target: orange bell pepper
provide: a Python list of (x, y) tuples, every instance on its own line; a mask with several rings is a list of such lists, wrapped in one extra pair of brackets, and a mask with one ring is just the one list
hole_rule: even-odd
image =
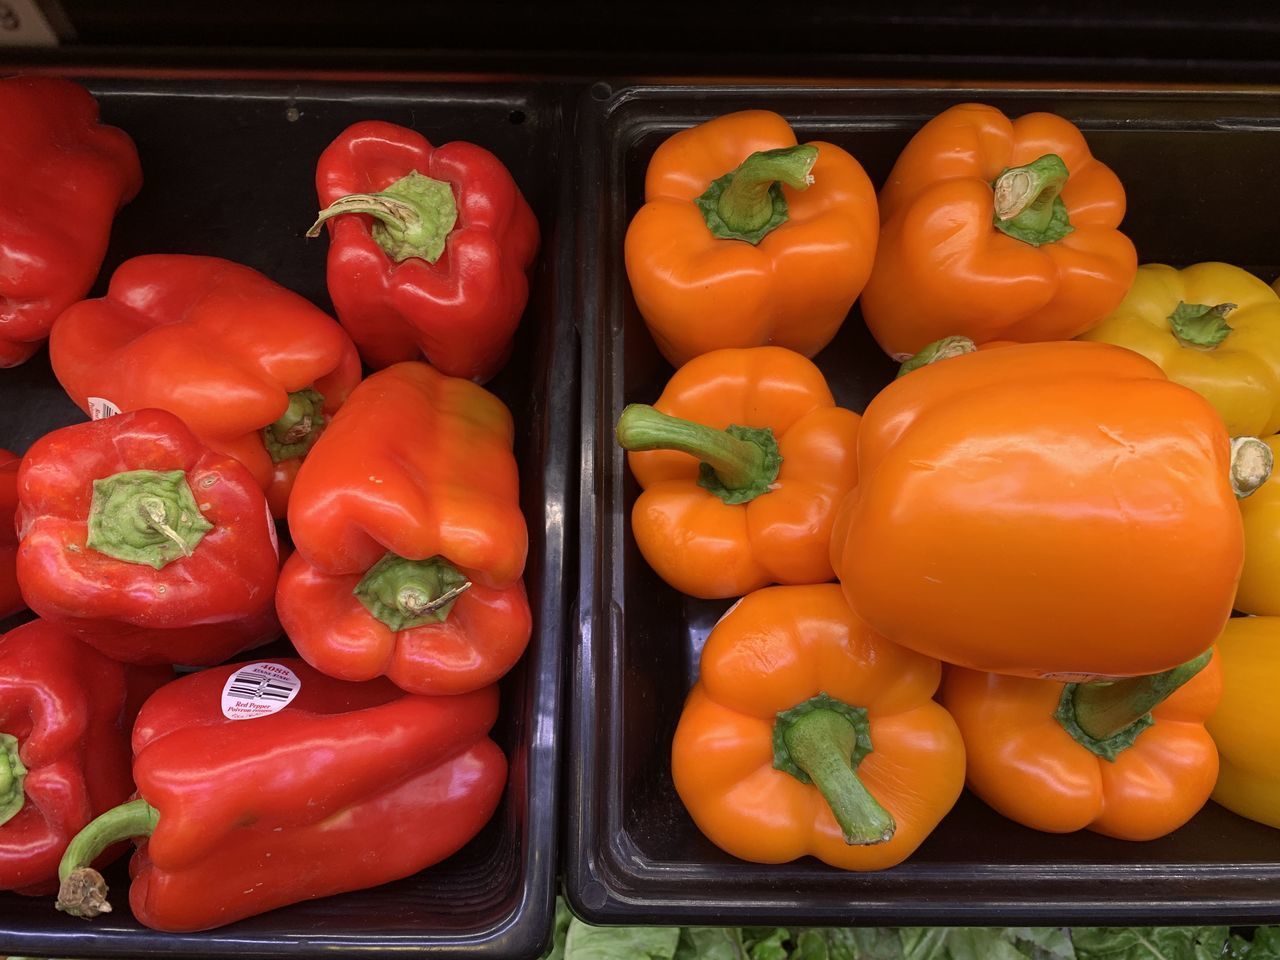
[(835, 867), (861, 871), (888, 868), (907, 858), (950, 810), (964, 785), (964, 746), (952, 717), (932, 699), (940, 680), (941, 664), (878, 637), (851, 613), (836, 584), (765, 588), (743, 598), (713, 629), (702, 653), (700, 679), (690, 693), (673, 739), (672, 769), (675, 788), (699, 829), (715, 844), (736, 857), (760, 863), (780, 863), (810, 854)]
[(855, 452), (859, 415), (836, 406), (825, 380), (815, 365), (797, 353), (778, 347), (718, 350), (698, 357), (676, 372), (653, 407), (634, 404), (625, 409), (616, 427), (618, 442), (629, 451), (630, 468), (643, 489), (633, 508), (632, 529), (642, 555), (664, 581), (684, 593), (705, 599), (738, 596), (771, 583), (813, 583), (833, 579), (828, 547), (836, 507), (857, 482)]
[(1106, 683), (1073, 684), (948, 668), (940, 699), (958, 725), (966, 746), (968, 787), (998, 812), (1024, 825), (1047, 832), (1068, 832), (1085, 829), (1124, 840), (1149, 840), (1168, 834), (1188, 821), (1207, 802), (1219, 772), (1218, 752), (1204, 724), (1222, 699), (1223, 682), (1220, 660), (1212, 650), (1166, 673)]
[(965, 335), (980, 343), (997, 338), (1022, 342), (1071, 338), (1109, 314), (1123, 299), (1135, 277), (1138, 259), (1132, 243), (1116, 229), (1125, 213), (1125, 192), (1113, 172), (1092, 156), (1080, 130), (1062, 117), (1036, 112), (1011, 121), (995, 108), (975, 103), (954, 106), (928, 122), (905, 147), (880, 194), (881, 231), (875, 265), (862, 297), (862, 314), (883, 350), (901, 360), (946, 335)]
[(1230, 614), (1243, 559), (1243, 530), (1236, 499), (1265, 481), (1272, 460), (1264, 443), (1250, 438), (1232, 441), (1216, 411), (1197, 393), (1169, 381), (1157, 366), (1134, 352), (1102, 343), (1070, 342), (1007, 345), (951, 357), (908, 373), (881, 392), (865, 411), (859, 434), (859, 486), (840, 508), (832, 538), (833, 563), (853, 609), (881, 634), (912, 649), (974, 670), (1059, 679), (1136, 676), (1167, 670), (1201, 653), (1218, 635)]
[(834, 337), (867, 280), (875, 257), (878, 222), (874, 187), (856, 159), (834, 144), (816, 141), (800, 146), (786, 119), (769, 111), (752, 110), (725, 115), (674, 135), (657, 148), (646, 173), (645, 200), (625, 235), (625, 263), (636, 303), (664, 357), (677, 367), (699, 354), (722, 348), (778, 344), (812, 357)]

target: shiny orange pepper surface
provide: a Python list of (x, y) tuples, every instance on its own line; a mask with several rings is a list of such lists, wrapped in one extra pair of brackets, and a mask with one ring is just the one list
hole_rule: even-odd
[(879, 638), (851, 613), (836, 584), (766, 588), (744, 597), (713, 629), (702, 654), (700, 679), (690, 693), (673, 740), (672, 757), (674, 786), (697, 826), (712, 842), (734, 856), (760, 863), (782, 863), (810, 854), (835, 867), (861, 871), (888, 868), (907, 858), (950, 810), (964, 785), (964, 747), (953, 719), (932, 699), (940, 679), (941, 664)]
[(953, 664), (999, 673), (1064, 679), (1147, 674), (1172, 668), (1207, 649), (1228, 619), (1243, 561), (1243, 528), (1232, 485), (1233, 448), (1221, 418), (1199, 394), (1169, 381), (1157, 366), (1132, 351), (1094, 342), (1012, 344), (942, 360), (904, 375), (879, 394), (864, 413), (858, 441), (859, 486), (840, 508), (832, 538), (833, 563), (854, 611), (889, 639)]
[[(1085, 828), (1115, 838), (1138, 841), (1165, 836), (1191, 819), (1208, 800), (1219, 772), (1218, 753), (1204, 725), (1221, 699), (1223, 686), (1220, 660), (1216, 656), (1152, 709), (1136, 708), (1110, 736), (1094, 739), (1074, 725), (1070, 709), (1071, 693), (1062, 682), (1005, 676), (949, 667), (942, 686), (942, 703), (958, 724), (966, 745), (968, 787), (1000, 813), (1024, 825), (1047, 832), (1069, 832)], [(1106, 685), (1113, 689), (1144, 682), (1132, 680)], [(1065, 723), (1056, 718), (1063, 709), (1069, 712)]]
[(902, 360), (943, 336), (964, 335), (980, 343), (997, 339), (1031, 341), (1066, 339), (1083, 332), (1111, 312), (1126, 295), (1138, 269), (1135, 248), (1117, 228), (1125, 212), (1125, 193), (1113, 171), (1092, 156), (1080, 131), (1066, 119), (1047, 113), (1031, 113), (1012, 121), (994, 108), (975, 103), (954, 106), (928, 122), (905, 147), (880, 194), (881, 233), (874, 269), (862, 297), (861, 308), (869, 329), (886, 352)]
[(618, 440), (630, 451), (628, 464), (643, 489), (632, 510), (632, 531), (645, 560), (671, 587), (701, 599), (734, 597), (771, 583), (818, 583), (834, 578), (828, 547), (836, 508), (857, 480), (855, 454), (859, 415), (837, 406), (818, 367), (797, 353), (778, 347), (719, 350), (696, 358), (675, 373), (654, 407), (629, 406), (619, 421)]
[(702, 353), (721, 348), (779, 344), (811, 357), (834, 337), (868, 278), (875, 254), (878, 223), (875, 189), (857, 160), (836, 145), (816, 141), (800, 147), (787, 120), (770, 111), (752, 110), (725, 115), (674, 135), (656, 149), (646, 174), (645, 201), (627, 230), (624, 259), (636, 303), (664, 357), (676, 367)]

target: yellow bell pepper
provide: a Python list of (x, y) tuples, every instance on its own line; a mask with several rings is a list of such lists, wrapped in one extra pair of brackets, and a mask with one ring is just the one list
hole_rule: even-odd
[(1240, 815), (1280, 829), (1280, 700), (1274, 693), (1280, 686), (1280, 617), (1244, 617), (1231, 619), (1217, 642), (1224, 683), (1222, 700), (1207, 725), (1220, 753), (1219, 775), (1212, 799)]
[[(1245, 529), (1245, 558), (1234, 606), (1239, 611), (1255, 615), (1280, 617), (1280, 470), (1276, 470), (1249, 498), (1238, 501)], [(1280, 436), (1273, 436), (1264, 440), (1272, 452), (1276, 463), (1280, 463)]]
[(1077, 339), (1107, 342), (1134, 350), (1160, 366), (1170, 379), (1203, 395), (1221, 414), (1231, 435), (1268, 436), (1280, 431), (1280, 294), (1245, 270), (1223, 263), (1207, 262), (1179, 270), (1158, 263), (1140, 266), (1133, 287), (1117, 309)]

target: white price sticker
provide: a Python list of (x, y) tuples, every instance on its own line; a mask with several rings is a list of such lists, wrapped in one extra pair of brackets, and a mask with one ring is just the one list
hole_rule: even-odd
[(278, 713), (294, 700), (301, 688), (301, 680), (292, 670), (278, 663), (260, 662), (239, 667), (228, 679), (222, 691), (221, 704), (222, 713), (227, 719), (236, 720), (254, 719)]
[(121, 414), (121, 409), (113, 402), (104, 398), (96, 397), (88, 397), (87, 400), (90, 411), (91, 419), (96, 421)]

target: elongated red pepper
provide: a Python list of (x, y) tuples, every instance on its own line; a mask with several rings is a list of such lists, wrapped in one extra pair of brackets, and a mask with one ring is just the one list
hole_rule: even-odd
[(275, 528), (264, 497), (243, 464), (203, 447), (175, 415), (159, 410), (146, 410), (59, 429), (38, 440), (25, 455), (18, 476), (18, 581), (28, 605), (42, 617), (61, 624), (110, 657), (132, 663), (209, 665), (279, 635), (273, 601), (278, 568)]
[(135, 145), (124, 131), (98, 123), (98, 106), (87, 90), (68, 80), (26, 76), (0, 79), (0, 367), (10, 367), (25, 361), (39, 348), (59, 314), (89, 291), (102, 265), (113, 220), (118, 210), (137, 195), (143, 179)]
[[(17, 627), (0, 638), (0, 889), (40, 895), (56, 889), (58, 863), (71, 838), (94, 817), (128, 798), (134, 788), (131, 775), (129, 740), (133, 720), (144, 699), (173, 675), (167, 668), (126, 666), (101, 655), (55, 625), (39, 619)], [(122, 845), (109, 852), (117, 856), (125, 851)]]
[(275, 515), (283, 518), (297, 465), (360, 378), (359, 359), (353, 344), (336, 322), (303, 298), (248, 267), (210, 256), (152, 255), (132, 258), (115, 271), (106, 297), (77, 303), (60, 317), (50, 341), (50, 356), (55, 375), (76, 404), (95, 418), (145, 408), (165, 409), (178, 415), (206, 446), (242, 461), (267, 493)]
[(142, 709), (133, 733), (134, 773), (140, 797), (95, 819), (69, 846), (60, 871), (63, 881), (58, 907), (79, 916), (94, 916), (104, 908), (106, 887), (87, 865), (105, 845), (130, 837), (145, 837), (131, 865), (130, 905), (139, 922), (167, 932), (210, 929), (290, 903), (373, 886), (413, 874), (457, 851), (475, 835), (494, 813), (505, 783), (506, 757), (487, 735), (496, 718), (499, 694), (493, 685), (456, 698), (407, 695), (383, 679), (357, 684), (327, 678), (301, 661), (286, 659), (267, 663), (224, 666), (189, 675), (157, 692)]
[(338, 316), (368, 365), (377, 369), (423, 356), (445, 374), (485, 382), (504, 364), (528, 296), (528, 272), (539, 246), (538, 222), (508, 171), (492, 153), (472, 143), (454, 142), (435, 147), (413, 130), (385, 122), (367, 121), (352, 125), (327, 147), (317, 163), (316, 188), (323, 211), (307, 236), (315, 236), (327, 220), (331, 237), (327, 267), (328, 289)]
[(401, 363), (373, 375), (358, 387), (301, 469), (288, 517), (297, 551), (282, 571), (277, 597), (279, 617), (299, 653), (316, 668), (341, 679), (364, 680), (384, 674), (413, 693), (460, 693), (495, 681), (515, 664), (530, 638), (531, 616), (521, 578), (527, 551), (527, 530), (520, 507), (511, 415), (498, 398), (470, 381), (443, 376), (425, 363)]
[(18, 585), (16, 573), (16, 558), (18, 543), (16, 528), (17, 494), (17, 474), (21, 461), (20, 457), (8, 450), (0, 449), (0, 617), (6, 617), (24, 608), (25, 604)]

